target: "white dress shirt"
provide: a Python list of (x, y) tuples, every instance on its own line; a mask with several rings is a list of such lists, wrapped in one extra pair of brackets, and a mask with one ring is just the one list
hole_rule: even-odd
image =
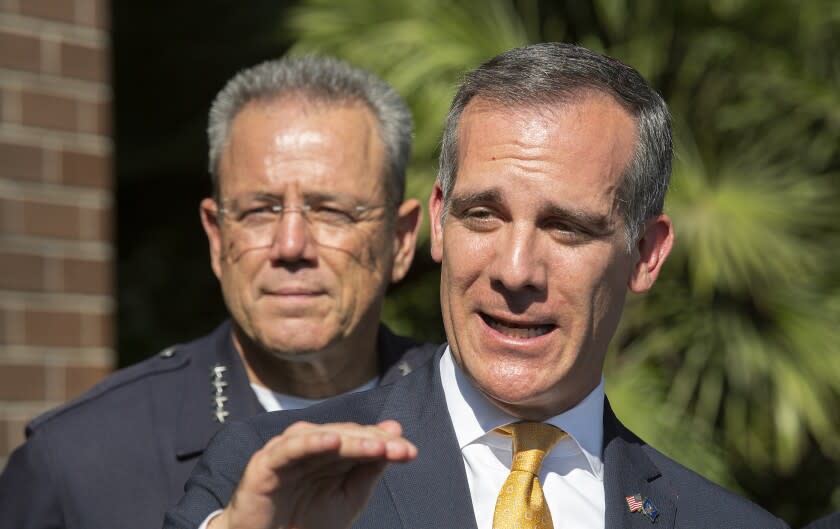
[[(540, 480), (553, 521), (555, 529), (602, 529), (605, 524), (605, 503), (602, 455), (604, 383), (602, 378), (600, 384), (575, 407), (546, 421), (568, 433), (544, 459), (540, 473)], [(463, 458), (478, 529), (491, 529), (497, 497), (510, 471), (512, 456), (512, 442), (509, 437), (492, 432), (496, 427), (519, 421), (495, 406), (475, 388), (453, 359), (448, 347), (440, 361), (441, 380), (448, 409)]]

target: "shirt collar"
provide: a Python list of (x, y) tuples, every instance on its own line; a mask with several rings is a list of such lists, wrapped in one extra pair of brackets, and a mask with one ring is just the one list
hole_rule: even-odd
[[(284, 410), (292, 410), (305, 408), (318, 403), (322, 402), (327, 399), (309, 399), (287, 394), (278, 393), (257, 384), (251, 383), (251, 387), (262, 405), (268, 412)], [(347, 392), (352, 393), (369, 390), (375, 388), (378, 384), (380, 378), (376, 377), (364, 384)]]
[[(498, 427), (518, 420), (492, 404), (471, 382), (459, 366), (454, 362), (448, 345), (440, 360), (440, 374), (447, 406), (461, 450)], [(586, 458), (593, 474), (603, 480), (603, 463), (602, 458), (603, 428), (604, 384), (603, 376), (598, 386), (574, 407), (545, 421), (567, 432)]]

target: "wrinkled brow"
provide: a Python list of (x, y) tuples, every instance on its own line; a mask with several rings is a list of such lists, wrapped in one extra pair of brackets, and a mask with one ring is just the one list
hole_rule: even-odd
[[(544, 204), (539, 207), (538, 216), (543, 219), (554, 218), (572, 221), (596, 233), (605, 235), (614, 231), (614, 220), (610, 214), (605, 214), (551, 204)], [(458, 212), (480, 204), (489, 204), (493, 203), (500, 204), (504, 202), (501, 192), (495, 188), (472, 193), (453, 195), (449, 209)]]
[(607, 234), (612, 232), (614, 228), (614, 224), (613, 220), (609, 214), (605, 214), (577, 209), (573, 209), (552, 205), (547, 205), (540, 208), (539, 212), (541, 217), (567, 219), (585, 227), (598, 234)]
[[(327, 202), (333, 200), (345, 198), (348, 198), (334, 193), (324, 192), (303, 192), (302, 195), (306, 202)], [(285, 197), (285, 193), (258, 192), (249, 196), (256, 199), (282, 203)]]
[(457, 211), (465, 209), (473, 205), (483, 203), (499, 203), (503, 202), (500, 191), (493, 189), (472, 193), (453, 195), (451, 202), (450, 209)]

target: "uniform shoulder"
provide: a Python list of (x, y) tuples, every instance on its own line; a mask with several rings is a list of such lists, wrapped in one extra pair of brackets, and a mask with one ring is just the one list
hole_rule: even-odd
[(164, 349), (153, 356), (135, 364), (118, 370), (111, 374), (79, 396), (38, 416), (29, 423), (26, 428), (27, 437), (49, 424), (59, 421), (68, 414), (83, 412), (89, 409), (94, 413), (100, 412), (102, 408), (96, 405), (116, 394), (133, 390), (141, 381), (185, 368), (189, 362), (193, 349), (188, 344), (184, 346), (172, 346)]
[(390, 384), (404, 376), (421, 367), (434, 357), (437, 351), (443, 347), (441, 345), (428, 342), (419, 342), (412, 338), (396, 334), (384, 325), (381, 324), (379, 338), (380, 357), (382, 371), (381, 384)]
[(840, 510), (817, 520), (812, 521), (802, 529), (840, 529)]
[(654, 462), (665, 477), (672, 483), (681, 499), (679, 508), (680, 516), (696, 519), (717, 520), (729, 527), (760, 528), (787, 528), (786, 523), (753, 502), (717, 484), (666, 456), (657, 450), (645, 444), (643, 448), (650, 459)]

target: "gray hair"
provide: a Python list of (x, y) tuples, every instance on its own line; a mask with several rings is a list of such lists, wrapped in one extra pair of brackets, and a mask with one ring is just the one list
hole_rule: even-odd
[(380, 136), (386, 151), (385, 186), (389, 204), (394, 205), (400, 202), (404, 194), (406, 169), (410, 156), (413, 127), (411, 112), (397, 92), (384, 81), (367, 71), (334, 58), (307, 56), (296, 58), (287, 57), (262, 63), (238, 72), (218, 94), (211, 106), (208, 119), (209, 165), (214, 197), (219, 197), (219, 162), (229, 137), (232, 121), (248, 102), (277, 99), (287, 95), (300, 95), (314, 102), (336, 103), (357, 102), (365, 104), (377, 119)]
[(673, 150), (669, 112), (663, 99), (636, 70), (612, 58), (579, 46), (562, 43), (542, 43), (505, 52), (493, 58), (466, 75), (450, 107), (441, 146), (438, 180), (447, 206), (454, 186), (457, 173), (458, 127), (462, 113), (472, 99), (478, 97), (496, 103), (527, 108), (544, 105), (568, 102), (590, 90), (596, 90), (612, 96), (636, 121), (638, 138), (633, 157), (624, 173), (617, 197), (624, 220), (628, 251), (639, 237), (645, 221), (661, 212), (670, 177)]

